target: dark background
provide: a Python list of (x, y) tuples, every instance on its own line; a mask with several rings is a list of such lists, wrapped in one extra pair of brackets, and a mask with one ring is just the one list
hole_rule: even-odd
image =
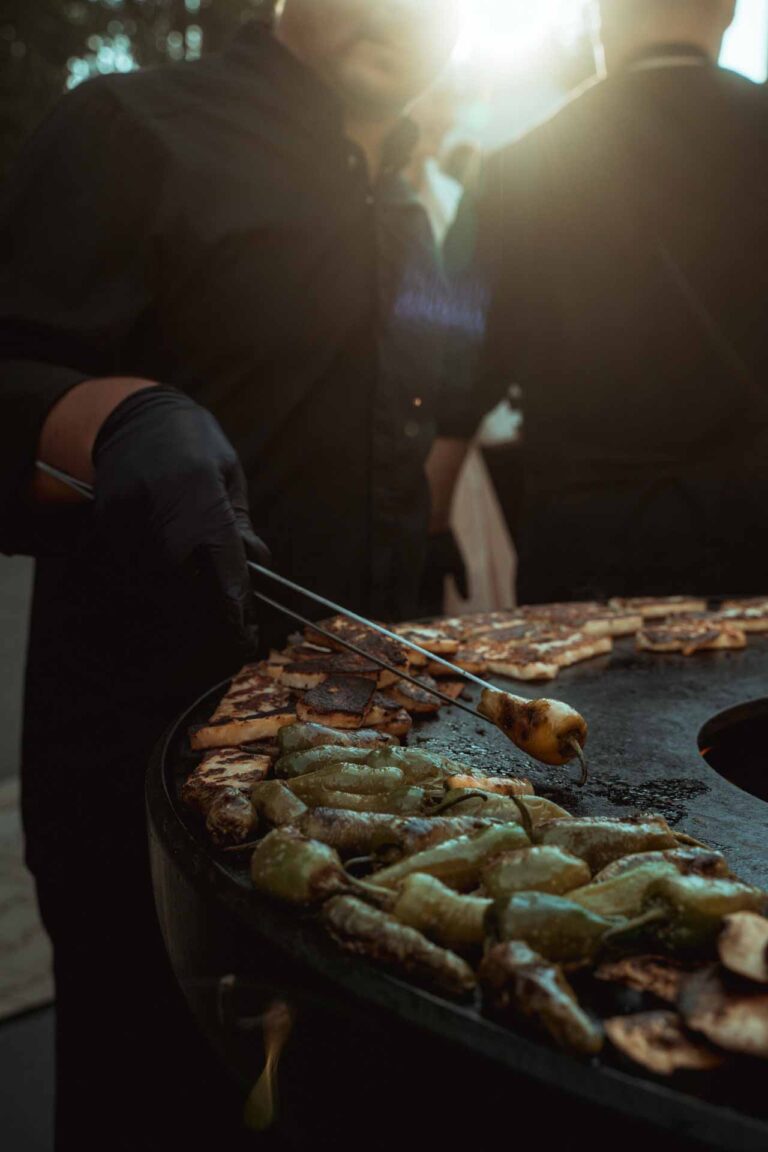
[(0, 178), (7, 173), (22, 143), (52, 107), (63, 91), (89, 76), (191, 58), (220, 47), (242, 21), (266, 14), (273, 0), (0, 0)]

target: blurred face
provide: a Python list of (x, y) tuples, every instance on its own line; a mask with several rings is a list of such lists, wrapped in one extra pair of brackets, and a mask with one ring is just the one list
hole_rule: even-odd
[(455, 124), (457, 112), (455, 99), (449, 93), (437, 92), (428, 94), (417, 102), (410, 111), (410, 115), (419, 128), (420, 133), (417, 151), (422, 157), (438, 157), (442, 150), (445, 139)]
[(399, 113), (434, 80), (448, 62), (458, 34), (457, 0), (286, 0), (278, 20), (277, 33), (282, 42), (300, 58), (317, 71), (340, 95), (348, 107), (375, 115)]

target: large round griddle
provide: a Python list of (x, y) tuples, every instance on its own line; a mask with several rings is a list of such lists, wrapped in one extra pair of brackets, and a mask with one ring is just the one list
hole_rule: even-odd
[[(551, 796), (574, 814), (618, 815), (642, 811), (660, 812), (673, 824), (726, 853), (734, 870), (745, 880), (768, 887), (768, 804), (734, 786), (710, 768), (699, 752), (698, 735), (712, 716), (743, 703), (768, 696), (768, 640), (755, 637), (744, 652), (703, 653), (691, 658), (637, 654), (631, 641), (619, 641), (613, 654), (566, 671), (552, 686), (514, 685), (513, 691), (532, 697), (555, 694), (580, 710), (590, 723), (589, 756), (592, 778), (583, 790), (575, 785), (576, 769), (550, 769), (534, 765), (494, 729), (453, 708), (418, 724), (410, 737), (411, 744), (451, 753), (455, 758), (496, 773), (529, 774), (541, 794)], [(199, 895), (223, 909), (250, 938), (284, 956), (346, 1005), (354, 1004), (409, 1023), (468, 1054), (476, 1053), (499, 1067), (685, 1138), (718, 1148), (762, 1152), (768, 1147), (768, 1101), (761, 1089), (768, 1066), (739, 1062), (733, 1071), (679, 1085), (641, 1074), (607, 1055), (591, 1062), (579, 1060), (493, 1023), (482, 1015), (477, 1004), (458, 1004), (443, 1000), (346, 955), (327, 938), (312, 917), (272, 904), (252, 892), (244, 860), (212, 849), (201, 822), (179, 802), (180, 785), (195, 763), (186, 741), (187, 728), (208, 718), (227, 685), (218, 685), (182, 716), (159, 746), (147, 779), (151, 838)], [(172, 893), (162, 890), (158, 901), (173, 900)]]

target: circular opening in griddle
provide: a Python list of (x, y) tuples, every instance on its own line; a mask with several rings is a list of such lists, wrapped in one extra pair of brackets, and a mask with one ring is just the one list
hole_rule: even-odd
[(698, 740), (699, 749), (706, 762), (723, 777), (748, 793), (768, 801), (768, 698), (763, 698), (736, 706), (715, 716), (707, 722), (701, 730)]

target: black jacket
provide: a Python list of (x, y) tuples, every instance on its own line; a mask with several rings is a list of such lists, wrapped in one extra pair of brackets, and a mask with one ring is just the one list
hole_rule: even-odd
[[(768, 564), (762, 538), (768, 487), (768, 327), (765, 320), (768, 284), (768, 97), (762, 88), (708, 63), (690, 48), (664, 45), (614, 77), (592, 84), (547, 122), (489, 160), (477, 217), (468, 204), (451, 243), (466, 283), (487, 293), (487, 328), (474, 403), (478, 416), (513, 382), (523, 387), (526, 501), (518, 537), (521, 600), (627, 593), (766, 591)], [(477, 263), (471, 280), (465, 266), (474, 242)]]
[(362, 153), (343, 134), (342, 113), (334, 97), (264, 30), (247, 26), (227, 52), (197, 63), (96, 80), (68, 95), (31, 143), (4, 198), (0, 287), (0, 502), (5, 549), (21, 546), (33, 526), (38, 554), (61, 547), (67, 555), (39, 559), (31, 634), (25, 748), (29, 825), (33, 854), (41, 807), (61, 827), (67, 819), (54, 811), (62, 797), (51, 783), (52, 760), (64, 763), (71, 787), (91, 788), (109, 760), (109, 784), (139, 795), (144, 756), (179, 704), (234, 664), (236, 654), (221, 651), (202, 619), (191, 629), (181, 606), (142, 603), (90, 534), (87, 513), (69, 518), (33, 516), (20, 495), (28, 484), (40, 427), (54, 400), (77, 380), (108, 375), (140, 376), (180, 386), (213, 411), (238, 450), (248, 476), (253, 522), (280, 571), (350, 606), (393, 620), (413, 612), (428, 513), (423, 464), (434, 435), (446, 301), (426, 215), (398, 174), (413, 141), (407, 121), (395, 136), (380, 181), (371, 187)]

